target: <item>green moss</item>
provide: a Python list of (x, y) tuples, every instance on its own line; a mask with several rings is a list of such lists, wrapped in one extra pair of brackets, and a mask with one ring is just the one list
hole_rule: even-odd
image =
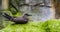
[(20, 24), (10, 25), (12, 24), (6, 25), (8, 26), (1, 30), (0, 31), (9, 32), (60, 32), (60, 20), (49, 20), (45, 22), (30, 22), (26, 24)]
[(48, 26), (48, 27), (50, 30), (50, 32), (60, 32), (60, 20), (49, 20), (48, 22), (47, 20)]
[(42, 23), (40, 22), (30, 22), (26, 24), (20, 24), (12, 25), (8, 25), (6, 28), (2, 29), (2, 31), (7, 32), (45, 32), (45, 30), (41, 28)]

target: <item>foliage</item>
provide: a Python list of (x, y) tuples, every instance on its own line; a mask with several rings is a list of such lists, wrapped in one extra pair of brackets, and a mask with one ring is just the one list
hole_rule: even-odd
[(45, 30), (41, 28), (41, 25), (44, 23), (38, 22), (30, 22), (26, 24), (19, 24), (13, 25), (9, 25), (5, 28), (0, 31), (9, 32), (44, 32)]
[(49, 20), (45, 22), (30, 22), (26, 24), (16, 24), (14, 25), (10, 24), (6, 27), (4, 29), (0, 30), (1, 32), (5, 31), (3, 32), (60, 32), (60, 20)]
[(19, 8), (20, 4), (19, 6), (21, 0), (9, 0), (9, 11), (14, 15), (19, 12), (23, 12), (21, 11), (20, 10), (20, 6)]
[(50, 32), (60, 32), (60, 20), (49, 20), (51, 21), (47, 21), (48, 25), (48, 27), (50, 30)]

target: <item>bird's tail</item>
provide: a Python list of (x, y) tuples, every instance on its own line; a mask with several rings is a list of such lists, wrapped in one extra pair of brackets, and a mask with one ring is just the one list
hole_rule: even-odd
[(5, 14), (1, 16), (3, 16), (9, 20), (11, 20), (12, 22), (13, 19), (14, 18), (6, 13), (3, 13)]

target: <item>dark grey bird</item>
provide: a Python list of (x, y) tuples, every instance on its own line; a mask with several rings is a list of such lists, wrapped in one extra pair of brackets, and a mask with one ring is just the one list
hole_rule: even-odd
[(17, 24), (23, 24), (28, 23), (29, 19), (28, 16), (32, 16), (26, 13), (27, 14), (25, 14), (21, 17), (13, 17), (9, 15), (6, 13), (4, 13), (3, 16), (9, 20)]

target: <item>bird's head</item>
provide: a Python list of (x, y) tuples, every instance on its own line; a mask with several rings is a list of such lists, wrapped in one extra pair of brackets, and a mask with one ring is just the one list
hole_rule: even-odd
[(27, 13), (26, 13), (22, 16), (25, 18), (29, 18), (29, 16), (33, 16)]
[(33, 16), (27, 13), (23, 15), (28, 16)]

